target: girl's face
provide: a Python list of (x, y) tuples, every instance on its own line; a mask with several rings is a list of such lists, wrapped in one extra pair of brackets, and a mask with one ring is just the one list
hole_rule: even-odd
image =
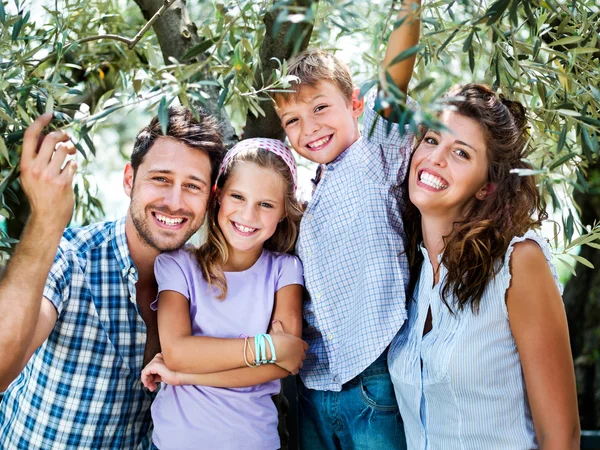
[(442, 216), (452, 222), (462, 219), (473, 203), (484, 199), (489, 192), (490, 186), (487, 181), (488, 163), (484, 135), (478, 123), (474, 120), (454, 112), (446, 111), (440, 117), (440, 121), (447, 127), (448, 131), (428, 131), (413, 155), (409, 176), (409, 196), (411, 201), (423, 215)]
[(264, 168), (249, 162), (239, 162), (218, 193), (218, 200), (220, 204), (217, 220), (229, 247), (230, 257), (240, 258), (247, 256), (252, 265), (261, 254), (263, 245), (274, 233), (278, 224), (285, 216), (285, 201), (286, 183), (282, 176), (271, 169)]

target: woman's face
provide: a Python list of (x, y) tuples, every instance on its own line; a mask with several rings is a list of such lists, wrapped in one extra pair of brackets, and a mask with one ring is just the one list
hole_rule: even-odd
[(462, 218), (474, 202), (483, 200), (489, 192), (487, 177), (488, 169), (488, 161), (484, 135), (478, 123), (472, 119), (447, 110), (440, 117), (440, 121), (449, 129), (442, 131), (428, 131), (413, 155), (409, 176), (409, 198), (424, 216), (440, 216), (449, 219), (452, 223)]

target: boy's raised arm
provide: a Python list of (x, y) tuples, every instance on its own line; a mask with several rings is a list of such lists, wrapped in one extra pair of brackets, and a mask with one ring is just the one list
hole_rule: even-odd
[(390, 66), (390, 64), (398, 55), (414, 46), (418, 44), (420, 29), (420, 12), (421, 0), (402, 0), (401, 8), (396, 20), (398, 22), (402, 21), (400, 26), (391, 33), (387, 46), (385, 55), (381, 65), (382, 71), (387, 71), (396, 84), (403, 92), (407, 92), (409, 82), (412, 76), (416, 54)]

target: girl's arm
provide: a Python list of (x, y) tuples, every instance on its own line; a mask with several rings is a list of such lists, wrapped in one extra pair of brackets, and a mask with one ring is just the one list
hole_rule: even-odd
[(566, 316), (562, 300), (545, 257), (539, 246), (533, 241), (528, 240), (515, 245), (510, 262), (510, 268), (512, 276), (506, 299), (510, 325), (519, 353), (539, 447), (543, 450), (555, 449), (560, 450), (579, 449), (580, 431), (573, 364), (570, 348)]
[[(142, 380), (145, 386), (153, 391), (156, 387), (156, 382), (163, 381), (168, 384), (177, 385), (188, 385), (193, 384), (220, 387), (247, 387), (288, 376), (291, 373), (276, 364), (267, 364), (256, 368), (246, 367), (242, 357), (244, 339), (218, 339), (222, 341), (242, 341), (238, 356), (242, 361), (243, 367), (210, 373), (194, 374), (172, 369), (170, 365), (166, 364), (161, 354), (157, 355), (146, 367), (142, 373)], [(302, 327), (302, 299), (303, 289), (301, 285), (294, 284), (283, 287), (275, 293), (274, 308), (272, 317), (273, 325), (269, 331), (272, 337), (281, 334), (289, 334), (300, 338)], [(277, 363), (279, 363), (279, 348), (276, 343)], [(250, 361), (251, 356), (249, 351), (247, 355)], [(254, 340), (248, 339), (250, 344)], [(306, 349), (303, 347), (302, 355)]]
[[(185, 296), (175, 291), (162, 291), (159, 295), (158, 324), (161, 347), (165, 363), (171, 369), (178, 372), (201, 374), (219, 372), (246, 366), (243, 356), (244, 346), (244, 339), (227, 339), (192, 335), (189, 313), (189, 303)], [(298, 337), (281, 331), (271, 333), (277, 355), (277, 364), (292, 374), (297, 373), (305, 356), (304, 352), (308, 348), (307, 344)], [(254, 339), (249, 339), (249, 347), (255, 355)]]

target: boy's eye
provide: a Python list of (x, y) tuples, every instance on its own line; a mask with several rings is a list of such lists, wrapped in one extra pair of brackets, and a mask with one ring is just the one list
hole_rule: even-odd
[(314, 112), (318, 112), (321, 111), (327, 107), (327, 105), (320, 105), (315, 108)]
[(298, 119), (294, 118), (292, 119), (288, 119), (290, 120), (286, 121), (284, 126), (286, 126), (286, 127), (298, 121), (296, 120)]

